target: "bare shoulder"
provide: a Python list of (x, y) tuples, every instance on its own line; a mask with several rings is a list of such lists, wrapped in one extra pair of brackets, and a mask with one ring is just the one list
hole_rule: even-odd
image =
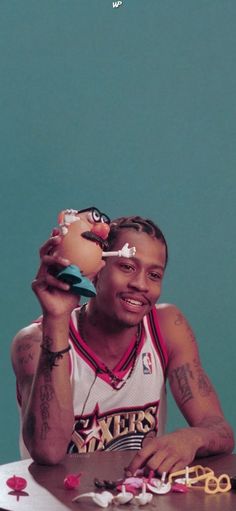
[(189, 323), (187, 319), (183, 313), (176, 305), (170, 304), (160, 304), (156, 306), (161, 331), (168, 347), (170, 351), (175, 350), (182, 350), (188, 347), (189, 349), (196, 348), (196, 338), (192, 328)]
[(24, 374), (28, 374), (29, 375), (34, 373), (38, 360), (40, 348), (40, 344), (42, 339), (42, 329), (40, 323), (34, 323), (22, 329), (17, 333), (12, 342), (11, 349), (11, 356), (13, 368), (15, 372), (17, 377), (19, 377)]

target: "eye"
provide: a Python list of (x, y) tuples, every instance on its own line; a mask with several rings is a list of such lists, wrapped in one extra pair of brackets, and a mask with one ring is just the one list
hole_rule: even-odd
[(135, 270), (134, 266), (133, 266), (130, 264), (125, 262), (121, 262), (119, 265), (122, 271), (127, 272), (125, 273), (129, 273)]
[(98, 210), (94, 209), (92, 212), (92, 216), (94, 221), (97, 222), (101, 221), (101, 216)]
[(162, 277), (160, 273), (153, 271), (149, 273), (149, 275), (150, 279), (154, 281), (158, 281), (161, 280)]

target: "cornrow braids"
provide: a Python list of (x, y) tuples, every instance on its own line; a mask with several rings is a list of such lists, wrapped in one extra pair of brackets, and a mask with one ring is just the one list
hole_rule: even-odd
[(111, 221), (109, 235), (107, 240), (108, 244), (108, 248), (105, 250), (112, 250), (116, 242), (117, 238), (119, 234), (122, 229), (134, 229), (139, 232), (145, 232), (150, 236), (159, 240), (161, 240), (165, 247), (166, 253), (166, 261), (165, 266), (167, 265), (168, 259), (168, 248), (166, 240), (161, 230), (152, 220), (144, 218), (140, 216), (128, 216), (126, 217), (120, 217)]

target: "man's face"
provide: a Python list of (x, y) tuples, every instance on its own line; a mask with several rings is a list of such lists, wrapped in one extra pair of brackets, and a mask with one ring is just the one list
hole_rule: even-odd
[(97, 295), (95, 299), (96, 303), (96, 308), (116, 323), (125, 326), (133, 326), (138, 324), (154, 305), (160, 296), (166, 258), (165, 245), (159, 240), (152, 237), (145, 233), (140, 233), (132, 229), (122, 229), (112, 250), (120, 250), (125, 243), (129, 243), (129, 247), (136, 246), (136, 255), (130, 259), (117, 257), (112, 257), (107, 260), (105, 267), (101, 270), (97, 277)]

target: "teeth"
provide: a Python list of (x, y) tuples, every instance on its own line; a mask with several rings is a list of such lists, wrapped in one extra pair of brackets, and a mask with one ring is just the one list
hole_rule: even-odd
[(133, 305), (143, 306), (142, 305), (144, 304), (141, 302), (136, 300), (130, 299), (125, 299), (125, 301)]

